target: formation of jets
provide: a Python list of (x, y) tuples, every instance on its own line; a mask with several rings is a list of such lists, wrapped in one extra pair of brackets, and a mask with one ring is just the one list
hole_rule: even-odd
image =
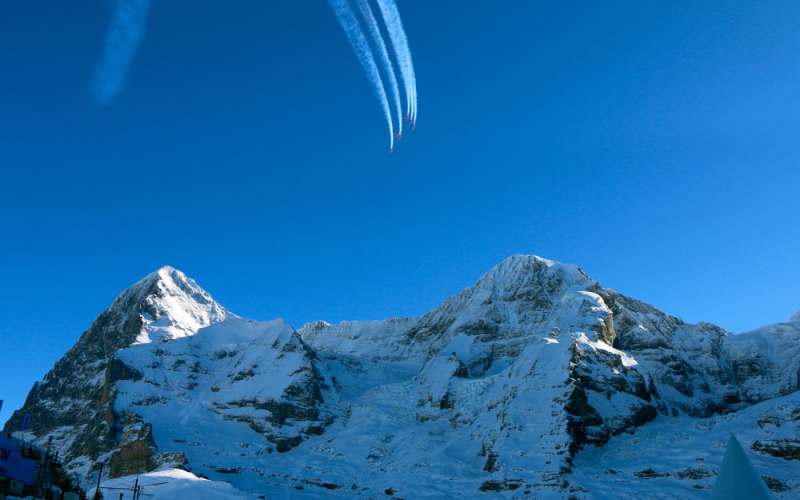
[[(415, 130), (416, 124), (411, 120), (410, 115), (407, 114), (406, 119), (406, 121), (410, 123), (412, 126), (412, 131)], [(403, 133), (399, 132), (395, 135), (399, 141), (402, 137), (402, 134)], [(393, 151), (393, 148), (394, 147), (390, 148), (390, 155)]]

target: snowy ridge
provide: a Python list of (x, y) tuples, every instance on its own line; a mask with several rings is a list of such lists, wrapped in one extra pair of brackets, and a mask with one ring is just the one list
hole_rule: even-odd
[(528, 336), (530, 323), (542, 323), (554, 304), (553, 297), (558, 298), (569, 288), (575, 285), (589, 285), (594, 283), (575, 266), (560, 264), (533, 256), (512, 256), (496, 266), (479, 279), (476, 285), (448, 299), (441, 305), (418, 318), (393, 318), (388, 320), (360, 322), (350, 321), (334, 325), (319, 321), (305, 325), (299, 331), (305, 341), (321, 353), (329, 351), (354, 354), (372, 359), (423, 361), (433, 351), (443, 348), (461, 332), (471, 336), (483, 334), (510, 339)]
[[(241, 491), (223, 492), (233, 498), (338, 498), (394, 496), (400, 498), (508, 497), (548, 499), (639, 498), (654, 487), (665, 498), (707, 498), (720, 457), (717, 451), (733, 429), (758, 456), (757, 468), (770, 470), (770, 483), (778, 498), (791, 498), (800, 485), (797, 395), (800, 366), (800, 325), (787, 322), (737, 336), (711, 324), (690, 325), (647, 304), (600, 286), (578, 268), (533, 256), (512, 256), (491, 269), (473, 285), (420, 317), (335, 324), (317, 321), (296, 330), (282, 320), (258, 322), (231, 315), (195, 283), (177, 270), (165, 267), (126, 290), (31, 393), (24, 409), (35, 416), (29, 439), (43, 444), (52, 436), (72, 471), (86, 477), (96, 462), (105, 462), (118, 480), (141, 470), (164, 470), (175, 488), (203, 488), (205, 483), (180, 468), (217, 481), (227, 481)], [(710, 449), (699, 467), (694, 452), (672, 453), (664, 470), (663, 453), (644, 442), (667, 448), (683, 441)], [(17, 426), (18, 413), (5, 428)]]

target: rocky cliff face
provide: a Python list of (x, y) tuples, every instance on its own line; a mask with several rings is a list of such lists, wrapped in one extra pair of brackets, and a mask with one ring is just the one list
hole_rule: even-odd
[[(125, 291), (32, 391), (24, 407), (5, 427), (16, 428), (22, 413), (34, 415), (30, 436), (43, 443), (51, 436), (74, 472), (85, 473), (94, 462), (107, 462), (116, 476), (167, 466), (189, 467), (202, 474), (226, 478), (250, 492), (303, 491), (303, 497), (437, 491), (458, 493), (533, 491), (538, 498), (593, 498), (575, 464), (586, 448), (610, 446), (658, 417), (702, 421), (746, 409), (759, 402), (797, 393), (800, 368), (800, 323), (786, 323), (736, 337), (711, 324), (692, 325), (600, 285), (576, 267), (531, 256), (514, 256), (496, 266), (471, 287), (420, 317), (368, 322), (309, 323), (297, 331), (282, 321), (261, 323), (235, 317), (179, 271), (166, 267)], [(772, 435), (754, 439), (765, 450), (781, 449)]]
[(673, 415), (686, 414), (693, 416), (704, 417), (738, 408), (737, 404), (740, 400), (740, 390), (734, 382), (734, 373), (723, 351), (723, 340), (730, 334), (717, 326), (705, 323), (690, 325), (677, 318), (668, 315), (652, 306), (624, 296), (608, 289), (599, 292), (612, 312), (617, 335), (613, 345), (638, 360), (638, 371), (647, 377), (649, 394), (660, 413)]
[(798, 381), (800, 377), (800, 322), (789, 322), (767, 326), (743, 335), (729, 336), (723, 339), (724, 354), (730, 365), (743, 400), (750, 404), (794, 393), (800, 389)]

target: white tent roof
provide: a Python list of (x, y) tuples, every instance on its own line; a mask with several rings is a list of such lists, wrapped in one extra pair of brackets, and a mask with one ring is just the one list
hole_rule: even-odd
[(773, 496), (755, 469), (747, 456), (745, 451), (732, 433), (727, 448), (714, 488), (711, 495), (711, 500), (774, 500)]

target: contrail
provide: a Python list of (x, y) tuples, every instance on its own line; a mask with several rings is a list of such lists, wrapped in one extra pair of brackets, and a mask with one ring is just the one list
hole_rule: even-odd
[(403, 120), (402, 109), (397, 81), (392, 63), (385, 43), (376, 19), (370, 6), (368, 0), (357, 0), (361, 12), (366, 22), (375, 45), (377, 47), (381, 62), (384, 67), (389, 79), (390, 87), (393, 94), (397, 110), (398, 128), (398, 132), (402, 133)]
[(383, 82), (372, 52), (356, 17), (347, 0), (328, 0), (347, 36), (373, 88), (384, 108), (390, 134), (390, 148), (393, 148), (394, 136), (391, 113)]
[(117, 95), (121, 92), (134, 56), (146, 30), (145, 25), (148, 12), (151, 6), (150, 0), (109, 0), (113, 10), (113, 17), (105, 39), (105, 51), (103, 59), (99, 65), (95, 68), (91, 85), (91, 91), (97, 104), (102, 105), (108, 104)]
[(408, 103), (409, 114), (413, 121), (416, 122), (416, 103), (417, 99), (416, 84), (411, 55), (406, 34), (405, 34), (399, 12), (394, 0), (377, 0), (380, 9), (390, 37), (395, 55), (403, 77)]

